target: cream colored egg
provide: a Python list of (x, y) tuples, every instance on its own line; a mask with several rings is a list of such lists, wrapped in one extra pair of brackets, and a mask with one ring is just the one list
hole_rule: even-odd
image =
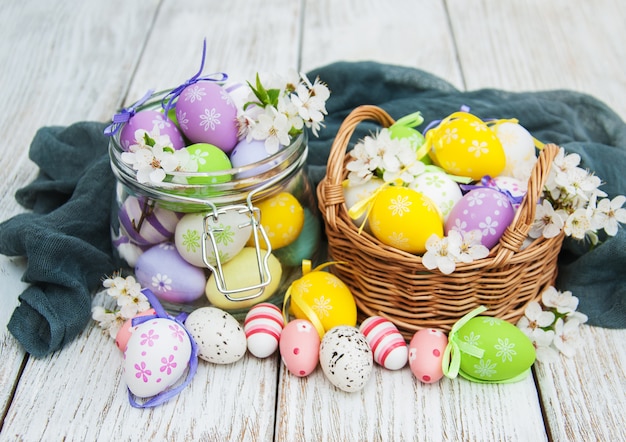
[[(384, 182), (382, 179), (374, 177), (364, 183), (358, 184), (357, 185), (351, 184), (346, 180), (343, 184), (343, 191), (346, 208), (349, 210), (356, 204), (361, 201), (365, 200), (371, 196), (373, 192), (381, 186)], [(363, 214), (359, 217), (352, 220), (357, 227), (361, 226), (365, 218), (365, 214)], [(369, 231), (368, 223), (366, 222), (364, 227), (366, 231)]]
[(444, 221), (447, 219), (448, 215), (454, 206), (462, 197), (462, 193), (458, 184), (450, 178), (447, 174), (439, 172), (425, 172), (417, 177), (409, 186), (411, 188), (420, 192), (424, 195), (432, 200), (437, 206), (440, 211)]
[(536, 161), (536, 157), (534, 141), (532, 136), (524, 127), (519, 124), (511, 122), (505, 122), (500, 124), (495, 125), (492, 129), (501, 143), (505, 153), (506, 160), (504, 169), (501, 174), (519, 179), (523, 181), (528, 181), (532, 168)]

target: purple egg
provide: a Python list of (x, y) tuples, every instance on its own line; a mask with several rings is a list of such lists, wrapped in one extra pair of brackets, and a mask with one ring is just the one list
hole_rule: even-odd
[(157, 128), (160, 134), (169, 136), (172, 146), (177, 150), (183, 148), (185, 143), (181, 133), (175, 123), (160, 112), (155, 110), (145, 110), (136, 113), (122, 128), (120, 132), (120, 143), (122, 148), (128, 152), (129, 146), (137, 143), (135, 139), (135, 133), (139, 128), (151, 133)]
[(181, 257), (173, 243), (166, 242), (152, 247), (141, 255), (138, 259), (135, 268), (135, 275), (137, 280), (143, 288), (148, 288), (160, 299), (168, 302), (183, 303), (192, 302), (203, 296), (207, 279), (204, 270), (190, 264)]
[[(237, 168), (246, 166), (266, 159), (272, 155), (265, 150), (265, 145), (263, 140), (255, 140), (247, 141), (246, 139), (239, 141), (231, 153), (230, 158), (233, 168)], [(273, 161), (236, 174), (238, 178), (243, 178), (258, 175), (270, 169), (275, 165)], [(283, 145), (278, 148), (282, 149)]]
[(204, 81), (200, 81), (186, 87), (179, 96), (176, 103), (176, 116), (182, 132), (193, 143), (206, 143), (215, 145), (229, 155), (237, 143), (238, 130), (237, 119), (237, 109), (232, 98), (227, 91), (216, 83)]
[(122, 205), (118, 213), (120, 224), (131, 241), (141, 246), (157, 244), (168, 240), (173, 237), (178, 222), (184, 215), (148, 203), (147, 197), (139, 197), (129, 196)]
[(490, 249), (497, 244), (504, 231), (511, 223), (515, 214), (513, 207), (506, 195), (494, 189), (485, 187), (473, 189), (462, 197), (453, 207), (445, 224), (445, 235), (451, 230), (466, 232), (478, 229), (482, 234), (481, 243)]

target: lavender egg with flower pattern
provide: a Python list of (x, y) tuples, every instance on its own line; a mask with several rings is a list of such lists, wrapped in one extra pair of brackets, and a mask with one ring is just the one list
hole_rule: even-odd
[(481, 243), (489, 249), (496, 245), (507, 227), (511, 224), (515, 214), (513, 207), (506, 195), (492, 188), (483, 187), (473, 189), (463, 196), (453, 207), (445, 224), (445, 230), (446, 236), (450, 230), (456, 230), (462, 233), (466, 233), (478, 229), (482, 234)]
[(168, 136), (172, 145), (175, 150), (181, 149), (185, 144), (183, 137), (176, 124), (162, 113), (155, 110), (144, 110), (136, 113), (122, 128), (120, 132), (120, 144), (125, 151), (128, 151), (131, 145), (137, 144), (136, 135), (136, 130), (145, 130), (149, 134), (156, 135), (157, 130), (160, 136)]
[(173, 243), (166, 242), (152, 247), (139, 257), (135, 266), (135, 277), (142, 287), (151, 289), (155, 296), (161, 300), (176, 303), (186, 303), (194, 301), (203, 295), (207, 279), (203, 269), (194, 266), (183, 259)]
[(206, 143), (215, 145), (228, 154), (232, 151), (238, 140), (237, 108), (232, 98), (226, 90), (215, 82), (201, 81), (186, 87), (181, 93), (176, 102), (176, 116), (182, 132), (192, 143)]
[(183, 376), (191, 358), (192, 348), (190, 337), (182, 326), (173, 320), (166, 318), (153, 318), (137, 326), (128, 341), (124, 355), (123, 372), (123, 377), (130, 391), (135, 395), (142, 398), (154, 396), (166, 390), (175, 383)]
[[(249, 140), (243, 139), (237, 143), (230, 155), (230, 160), (232, 164), (233, 168), (245, 167), (264, 160), (272, 155), (266, 151), (264, 140)], [(258, 175), (270, 169), (275, 165), (272, 161), (271, 163), (262, 164), (237, 173), (237, 178), (245, 178)], [(278, 147), (282, 150), (282, 145)]]

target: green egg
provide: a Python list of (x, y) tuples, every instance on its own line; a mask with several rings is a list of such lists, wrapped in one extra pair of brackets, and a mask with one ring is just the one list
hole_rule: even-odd
[(206, 143), (198, 143), (185, 147), (191, 156), (191, 160), (197, 162), (197, 173), (211, 173), (211, 175), (207, 176), (187, 177), (188, 184), (207, 184), (207, 185), (225, 182), (231, 180), (231, 175), (227, 173), (222, 175), (218, 174), (212, 174), (212, 172), (217, 172), (231, 169), (232, 165), (227, 154), (216, 146)]
[(459, 341), (472, 345), (485, 351), (481, 358), (462, 352), (459, 374), (468, 380), (486, 383), (493, 383), (514, 382), (524, 379), (535, 360), (535, 349), (529, 338), (518, 328), (512, 324), (500, 319), (486, 316), (478, 316), (471, 319), (457, 331), (456, 335)]

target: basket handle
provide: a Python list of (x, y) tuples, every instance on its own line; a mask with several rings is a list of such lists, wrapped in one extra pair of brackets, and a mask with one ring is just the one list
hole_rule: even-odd
[(342, 123), (331, 147), (328, 159), (326, 175), (323, 180), (326, 181), (323, 187), (324, 197), (324, 208), (327, 220), (334, 230), (337, 228), (336, 221), (336, 216), (340, 206), (345, 202), (343, 193), (342, 182), (344, 178), (344, 161), (350, 139), (359, 123), (368, 120), (372, 120), (379, 123), (384, 127), (389, 127), (395, 122), (391, 116), (380, 107), (372, 105), (362, 105), (352, 110)]
[(537, 205), (540, 199), (554, 159), (559, 154), (559, 146), (552, 144), (545, 144), (540, 153), (531, 173), (528, 183), (527, 192), (513, 220), (504, 232), (499, 242), (499, 246), (496, 250), (489, 263), (488, 268), (492, 268), (499, 267), (506, 263), (515, 253), (520, 251), (523, 244), (527, 237), (534, 220)]

